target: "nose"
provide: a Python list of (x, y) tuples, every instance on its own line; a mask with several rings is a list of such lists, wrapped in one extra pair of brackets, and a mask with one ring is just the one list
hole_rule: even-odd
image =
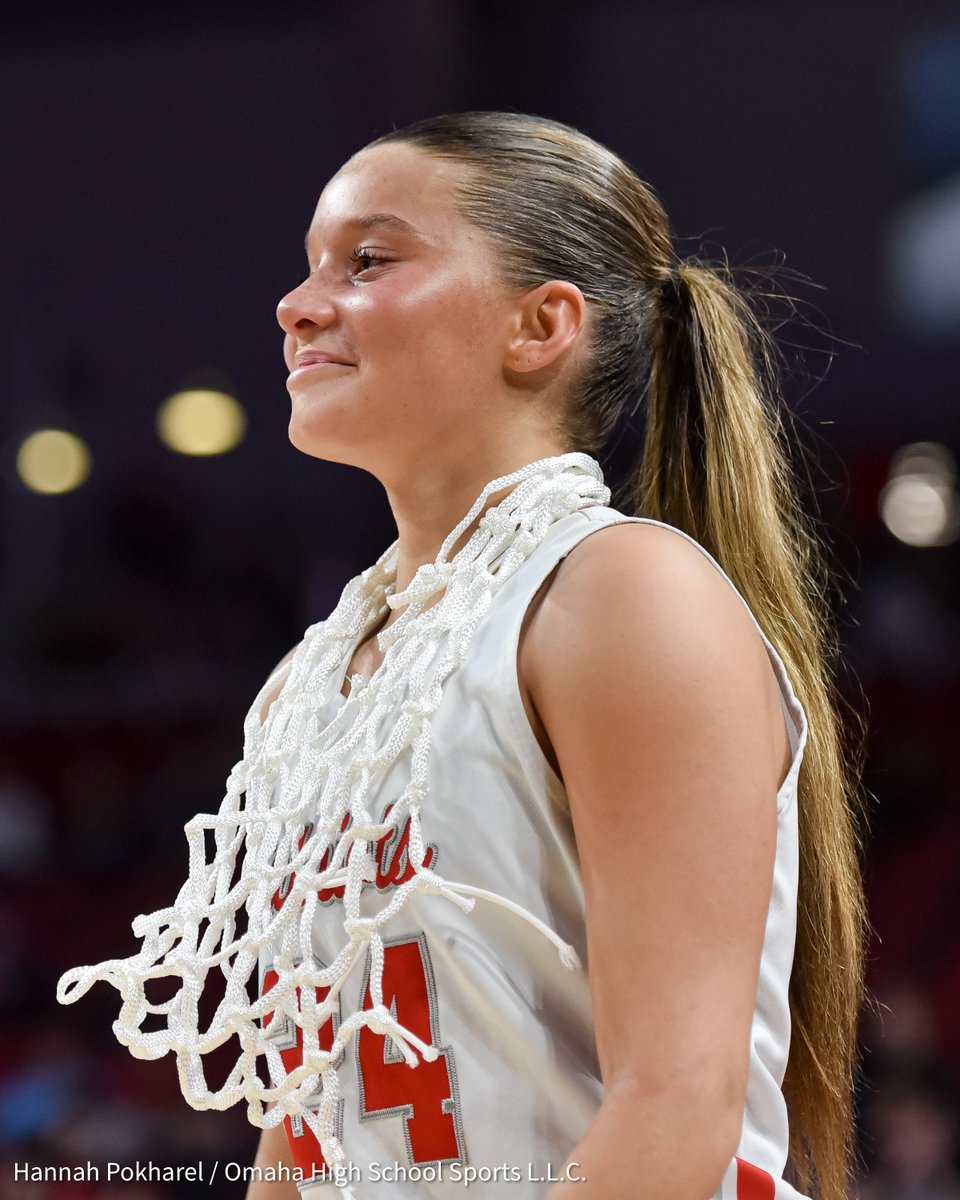
[(324, 328), (330, 325), (335, 318), (335, 311), (319, 282), (319, 272), (310, 275), (299, 285), (284, 296), (279, 303), (277, 310), (277, 319), (285, 333), (294, 337), (313, 326)]

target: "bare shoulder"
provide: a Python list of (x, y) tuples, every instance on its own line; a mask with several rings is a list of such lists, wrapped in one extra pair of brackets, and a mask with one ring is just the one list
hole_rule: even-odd
[(550, 661), (562, 645), (591, 648), (600, 669), (617, 666), (616, 646), (654, 656), (695, 654), (713, 646), (744, 664), (743, 653), (761, 668), (769, 668), (766, 652), (748, 610), (717, 569), (696, 546), (672, 529), (631, 522), (601, 528), (580, 541), (560, 564), (539, 602), (527, 634), (534, 664)]
[(274, 686), (267, 695), (262, 705), (260, 715), (261, 724), (265, 721), (273, 703), (279, 695), (286, 681), (288, 672), (284, 668), (288, 667), (300, 643), (298, 643), (280, 660), (272, 670), (268, 678), (275, 676), (278, 672), (282, 672), (277, 678)]
[(678, 729), (711, 713), (717, 737), (728, 735), (757, 744), (759, 730), (778, 779), (789, 757), (777, 683), (766, 649), (748, 610), (723, 576), (697, 547), (673, 529), (629, 521), (597, 530), (583, 539), (560, 564), (532, 606), (522, 639), (520, 663), (522, 682), (562, 769), (565, 747), (560, 743), (573, 733), (571, 709), (580, 709), (577, 728), (584, 731), (584, 702), (592, 714), (604, 713), (605, 739), (637, 730), (646, 712), (653, 726), (671, 710)]
[(696, 608), (695, 616), (709, 618), (709, 612), (717, 612), (717, 620), (738, 625), (755, 636), (756, 630), (747, 610), (728, 583), (700, 549), (675, 530), (654, 525), (626, 522), (597, 529), (575, 546), (561, 563), (549, 595), (554, 605), (569, 602), (587, 604), (600, 602), (631, 606), (649, 613), (665, 603), (672, 610), (679, 601)]

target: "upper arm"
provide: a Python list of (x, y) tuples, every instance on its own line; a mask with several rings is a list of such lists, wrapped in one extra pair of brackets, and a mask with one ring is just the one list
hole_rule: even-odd
[(660, 1093), (669, 1088), (712, 1093), (714, 1103), (741, 1113), (746, 1085), (749, 1037), (776, 845), (776, 796), (780, 757), (771, 724), (771, 685), (777, 687), (765, 648), (746, 609), (724, 579), (695, 547), (668, 530), (631, 524), (591, 533), (565, 560), (528, 631), (528, 688), (557, 756), (567, 791), (583, 875), (590, 975), (598, 1051), (605, 1086)]

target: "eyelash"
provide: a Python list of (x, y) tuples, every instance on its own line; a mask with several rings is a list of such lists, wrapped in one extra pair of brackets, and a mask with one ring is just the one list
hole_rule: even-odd
[[(362, 259), (368, 259), (373, 263), (389, 261), (385, 256), (377, 253), (363, 246), (357, 246), (349, 256), (351, 262), (357, 263)], [(360, 268), (362, 271), (370, 268)]]

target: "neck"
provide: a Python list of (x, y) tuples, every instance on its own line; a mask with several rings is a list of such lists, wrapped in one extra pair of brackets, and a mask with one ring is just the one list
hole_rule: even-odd
[[(471, 508), (488, 482), (496, 478), (507, 475), (532, 462), (568, 452), (568, 448), (558, 447), (555, 441), (542, 440), (535, 444), (515, 447), (511, 451), (483, 456), (474, 453), (468, 460), (432, 465), (430, 472), (384, 484), (398, 531), (397, 573), (395, 591), (400, 592), (408, 585), (421, 564), (434, 562), (445, 539)], [(452, 558), (466, 543), (476, 528), (483, 513), (500, 502), (513, 489), (509, 486), (488, 497), (481, 511), (452, 547), (447, 558)], [(391, 624), (400, 616), (403, 609), (393, 609), (378, 630)]]

